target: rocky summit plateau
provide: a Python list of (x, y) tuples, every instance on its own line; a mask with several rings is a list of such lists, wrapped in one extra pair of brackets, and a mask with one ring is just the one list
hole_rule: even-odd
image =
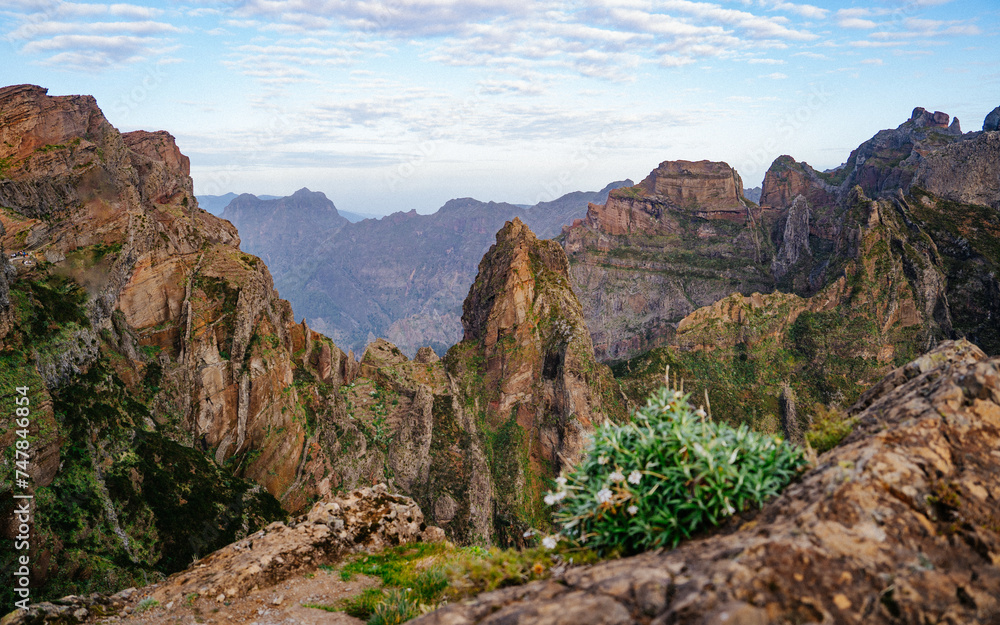
[[(406, 213), (352, 222), (325, 195), (303, 189), (285, 198), (231, 197), (221, 218), (199, 208), (187, 158), (167, 131), (118, 132), (90, 96), (50, 96), (43, 87), (19, 85), (0, 89), (0, 398), (12, 400), (22, 387), (32, 409), (29, 427), (0, 422), (4, 472), (0, 479), (0, 574), (11, 580), (17, 568), (14, 473), (16, 440), (31, 441), (31, 605), (5, 616), (2, 623), (361, 622), (344, 609), (382, 623), (391, 608), (421, 623), (623, 623), (662, 624), (997, 623), (1000, 616), (1000, 322), (1000, 132), (994, 110), (979, 131), (963, 133), (957, 120), (919, 107), (898, 128), (879, 131), (833, 170), (820, 171), (787, 155), (775, 159), (758, 190), (746, 191), (739, 173), (723, 161), (663, 161), (639, 185), (628, 181), (527, 208), (460, 198), (429, 216)], [(653, 430), (635, 409), (666, 383), (704, 431), (709, 419), (733, 426), (735, 441), (755, 430), (771, 449), (804, 449), (810, 460), (778, 497), (758, 507), (740, 502), (675, 547), (636, 554), (627, 525), (643, 519), (612, 500), (661, 476), (659, 465), (615, 474), (593, 490), (604, 514), (623, 519), (620, 547), (598, 552), (569, 539), (553, 515), (572, 471), (608, 464), (591, 446), (591, 437), (631, 425)], [(678, 506), (693, 505), (713, 475), (685, 475)], [(16, 605), (12, 586), (0, 587), (3, 608)], [(708, 453), (693, 442), (678, 458)], [(408, 591), (437, 597), (419, 604)]]

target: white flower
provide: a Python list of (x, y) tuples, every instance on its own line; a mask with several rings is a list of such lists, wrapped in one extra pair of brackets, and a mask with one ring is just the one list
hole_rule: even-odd
[(635, 505), (631, 505), (626, 509), (629, 514), (634, 516), (638, 511), (638, 507)]
[(676, 389), (673, 393), (673, 398), (676, 400), (680, 400), (684, 395), (681, 391), (677, 390)]
[(699, 417), (703, 418), (707, 416), (707, 414), (703, 407), (699, 407), (695, 412), (694, 414)]
[(599, 491), (596, 496), (596, 499), (599, 504), (603, 504), (611, 501), (613, 495), (611, 490), (604, 488)]
[(728, 460), (728, 464), (733, 464), (737, 458), (739, 449), (737, 448), (738, 449), (734, 449)]
[(612, 474), (609, 475), (609, 479), (613, 482), (619, 482), (624, 481), (625, 477), (619, 470), (615, 470)]
[(600, 465), (604, 465), (608, 463), (608, 457), (603, 455), (598, 457), (598, 464)]
[(535, 533), (533, 529), (528, 529), (523, 533), (523, 537), (525, 538), (529, 538), (533, 536), (534, 536)]
[(727, 502), (727, 512), (730, 516), (731, 515), (735, 513), (735, 509)]
[(567, 493), (566, 491), (558, 491), (554, 496), (556, 502), (560, 501), (566, 497)]
[(546, 536), (542, 541), (543, 547), (550, 550), (555, 548), (557, 544), (557, 539), (552, 536)]
[(638, 485), (640, 483), (642, 475), (638, 470), (633, 470), (628, 477), (628, 482), (634, 485)]
[(560, 476), (555, 479), (556, 484), (560, 487), (564, 487), (567, 483), (567, 479), (563, 476)]
[(556, 496), (550, 493), (545, 496), (543, 500), (546, 505), (550, 506), (554, 505), (557, 501)]

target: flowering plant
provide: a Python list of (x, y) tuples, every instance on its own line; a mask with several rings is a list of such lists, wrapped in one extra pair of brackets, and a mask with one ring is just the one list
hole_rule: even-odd
[(581, 464), (556, 480), (556, 489), (545, 496), (545, 503), (559, 506), (554, 515), (562, 536), (597, 549), (622, 549), (629, 554), (663, 546), (672, 547), (705, 525), (716, 525), (728, 516), (776, 496), (807, 464), (802, 450), (775, 437), (752, 432), (744, 424), (737, 429), (707, 419), (703, 409), (693, 409), (684, 393), (664, 387), (651, 395), (646, 406), (636, 411), (629, 424), (599, 426)]

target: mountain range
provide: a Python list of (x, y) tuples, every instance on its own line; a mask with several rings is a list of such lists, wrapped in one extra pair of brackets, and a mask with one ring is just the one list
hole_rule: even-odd
[[(869, 608), (886, 622), (947, 595), (982, 623), (997, 573), (995, 516), (1000, 513), (984, 479), (998, 466), (986, 447), (997, 435), (995, 356), (1000, 350), (996, 311), (1000, 302), (1000, 108), (987, 118), (982, 131), (964, 133), (948, 115), (918, 108), (898, 128), (876, 132), (837, 169), (822, 173), (786, 155), (773, 161), (756, 202), (747, 199), (739, 173), (722, 161), (663, 161), (643, 180), (530, 207), (453, 199), (432, 216), (406, 212), (350, 224), (323, 195), (304, 190), (285, 198), (235, 197), (221, 219), (198, 207), (188, 160), (167, 131), (119, 133), (90, 96), (50, 96), (39, 86), (19, 85), (0, 89), (0, 393), (9, 400), (23, 387), (31, 408), (29, 486), (0, 476), (0, 512), (11, 519), (16, 494), (28, 489), (35, 500), (30, 547), (34, 599), (117, 591), (177, 573), (221, 546), (242, 553), (278, 521), (344, 491), (379, 482), (412, 498), (427, 520), (460, 545), (523, 545), (530, 530), (550, 523), (541, 497), (557, 475), (586, 456), (588, 436), (603, 423), (620, 423), (665, 375), (683, 379), (713, 418), (831, 451), (773, 507), (722, 537), (624, 563), (620, 578), (568, 574), (567, 585), (507, 589), (427, 618), (474, 622), (492, 615), (562, 613), (581, 600), (663, 622), (725, 622), (738, 606), (747, 622), (766, 622), (769, 607), (797, 622), (836, 622), (829, 610), (849, 610), (879, 580)], [(301, 311), (279, 296), (277, 276), (364, 339), (361, 359), (317, 329), (333, 322)], [(422, 344), (411, 357), (380, 334), (431, 337), (441, 318), (459, 330), (440, 333), (439, 352)], [(0, 569), (9, 580), (16, 568), (15, 525), (3, 524)], [(808, 583), (830, 596), (807, 605), (781, 598), (777, 589)], [(794, 575), (757, 586), (739, 562), (757, 562)], [(8, 419), (0, 430), (0, 445), (12, 451), (19, 429)], [(240, 247), (295, 248), (263, 260)], [(899, 516), (912, 540), (900, 542), (890, 522)], [(977, 578), (951, 573), (957, 557)], [(707, 614), (681, 600), (684, 587)]]
[(411, 358), (421, 346), (430, 346), (441, 355), (461, 339), (461, 305), (475, 276), (477, 264), (491, 244), (494, 235), (506, 221), (519, 218), (543, 239), (558, 235), (563, 227), (584, 216), (589, 202), (603, 202), (611, 190), (633, 184), (628, 180), (609, 184), (598, 192), (576, 192), (526, 208), (507, 203), (483, 202), (471, 198), (453, 199), (431, 215), (398, 212), (380, 219), (349, 223), (324, 194), (303, 189), (284, 199), (262, 200), (246, 193), (233, 199), (221, 215), (239, 229), (242, 249), (266, 260), (280, 293), (290, 301), (297, 314), (345, 348), (359, 353), (377, 337), (387, 338)]

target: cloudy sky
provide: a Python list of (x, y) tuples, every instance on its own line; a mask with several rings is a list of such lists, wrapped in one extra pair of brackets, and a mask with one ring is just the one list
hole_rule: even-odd
[(782, 0), (216, 0), (103, 3), (80, 0), (4, 0), (0, 5), (0, 84), (38, 83), (54, 94), (93, 94), (112, 124), (121, 129), (167, 129), (191, 158), (196, 194), (247, 193), (284, 195), (304, 186), (325, 192), (341, 209), (374, 213), (413, 209), (430, 213), (450, 198), (462, 197), (530, 204), (576, 190), (595, 190), (618, 178), (641, 179), (663, 159), (725, 160), (739, 170), (747, 187), (758, 185), (772, 159), (785, 152), (822, 169), (843, 163), (852, 148), (882, 128), (898, 126), (916, 105), (958, 116), (965, 130), (978, 130), (986, 114), (1000, 103), (1000, 4), (993, 0), (876, 0), (802, 3)]

